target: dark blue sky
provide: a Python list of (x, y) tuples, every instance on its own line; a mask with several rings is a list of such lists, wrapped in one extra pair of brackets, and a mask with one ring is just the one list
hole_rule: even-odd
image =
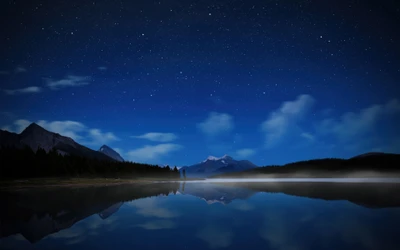
[(117, 149), (126, 160), (182, 166), (196, 163), (211, 155), (229, 154), (235, 158), (252, 160), (257, 165), (279, 164), (304, 159), (326, 157), (347, 157), (370, 151), (400, 152), (400, 45), (400, 7), (396, 1), (196, 1), (156, 1), (146, 0), (124, 1), (2, 1), (0, 11), (2, 30), (0, 52), (0, 128), (18, 132), (31, 122), (36, 122), (48, 129), (70, 137), (94, 150), (105, 144)]

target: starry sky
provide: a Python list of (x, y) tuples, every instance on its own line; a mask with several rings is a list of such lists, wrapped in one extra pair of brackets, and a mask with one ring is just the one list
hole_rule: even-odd
[(5, 0), (0, 3), (0, 15), (2, 26), (0, 49), (0, 128), (19, 133), (32, 121), (50, 130), (70, 137), (82, 144), (96, 150), (103, 144), (113, 147), (126, 159), (131, 161), (182, 166), (200, 162), (209, 155), (221, 156), (227, 154), (237, 159), (247, 159), (258, 165), (280, 164), (313, 158), (336, 157), (345, 158), (371, 151), (400, 153), (400, 29), (400, 5), (394, 1), (340, 1), (199, 0), (146, 0), (124, 1), (96, 0), (91, 1), (63, 0)]

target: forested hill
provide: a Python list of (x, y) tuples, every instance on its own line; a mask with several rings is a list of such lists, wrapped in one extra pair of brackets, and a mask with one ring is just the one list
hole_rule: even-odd
[(333, 158), (319, 159), (289, 163), (282, 166), (278, 165), (261, 167), (239, 172), (216, 175), (212, 178), (260, 178), (269, 176), (270, 177), (362, 177), (385, 176), (389, 177), (396, 176), (400, 176), (400, 154), (375, 153), (357, 156), (349, 159), (341, 159)]
[(176, 167), (172, 169), (169, 166), (163, 167), (152, 165), (128, 162), (121, 162), (109, 160), (103, 160), (73, 155), (62, 155), (58, 153), (56, 149), (51, 149), (48, 153), (43, 149), (38, 149), (35, 153), (29, 146), (22, 148), (18, 148), (6, 147), (0, 148), (0, 179), (30, 178), (47, 177), (95, 177), (118, 178), (140, 178), (144, 177), (159, 178), (180, 178), (180, 173)]

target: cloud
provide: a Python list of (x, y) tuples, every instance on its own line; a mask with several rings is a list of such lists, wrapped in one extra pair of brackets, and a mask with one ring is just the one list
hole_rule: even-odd
[(22, 73), (27, 71), (26, 68), (22, 67), (23, 66), (19, 66), (15, 68), (14, 72), (17, 73)]
[(221, 227), (213, 225), (208, 225), (197, 232), (196, 236), (206, 242), (210, 248), (223, 248), (227, 247), (231, 245), (233, 240), (233, 235), (232, 231), (228, 228)]
[(152, 145), (147, 145), (141, 148), (136, 149), (130, 151), (126, 154), (128, 159), (136, 162), (157, 160), (161, 157), (166, 156), (172, 152), (180, 150), (182, 147), (181, 145), (169, 143), (164, 144)]
[(315, 138), (315, 136), (309, 133), (304, 132), (300, 134), (300, 136), (308, 140), (313, 141)]
[(106, 132), (104, 133), (99, 129), (90, 129), (89, 132), (89, 137), (91, 138), (92, 144), (106, 144), (112, 141), (115, 141), (120, 140), (114, 134), (110, 132)]
[(300, 95), (293, 101), (287, 101), (282, 104), (280, 108), (272, 112), (267, 120), (263, 122), (261, 126), (262, 130), (265, 134), (266, 140), (266, 146), (270, 147), (276, 144), (288, 131), (289, 127), (294, 126), (298, 120), (302, 119), (309, 110), (314, 103), (314, 99), (309, 95)]
[(244, 149), (237, 150), (236, 152), (236, 156), (240, 158), (244, 158), (254, 155), (256, 152), (256, 150), (248, 148), (244, 148)]
[(9, 95), (21, 94), (38, 93), (42, 91), (43, 90), (39, 87), (35, 86), (31, 86), (29, 87), (17, 89), (8, 90), (4, 90), (5, 93)]
[(173, 221), (167, 220), (157, 220), (153, 221), (150, 221), (143, 224), (140, 224), (136, 226), (141, 227), (147, 230), (154, 230), (167, 229), (171, 229), (176, 227), (176, 225)]
[(17, 128), (17, 132), (19, 133), (23, 131), (25, 128), (31, 124), (31, 122), (27, 120), (21, 119), (17, 120), (14, 123), (14, 124)]
[[(65, 136), (69, 137), (78, 142), (84, 144), (99, 146), (109, 143), (113, 141), (119, 140), (113, 133), (107, 132), (103, 133), (100, 129), (93, 128), (89, 128), (82, 123), (75, 121), (66, 120), (64, 121), (52, 121), (40, 120), (35, 123), (47, 130)], [(15, 121), (12, 125), (4, 126), (2, 129), (6, 130), (11, 132), (20, 133), (28, 126), (33, 122), (25, 119), (20, 119)]]
[(11, 132), (17, 133), (21, 133), (25, 128), (31, 124), (32, 123), (28, 120), (22, 119), (17, 119), (19, 120), (15, 120), (12, 125), (7, 125), (2, 127), (2, 130), (5, 130)]
[(385, 116), (391, 115), (395, 114), (400, 113), (400, 102), (396, 99), (394, 99), (382, 105), (373, 105), (361, 110), (357, 113), (352, 112), (348, 112), (342, 115), (339, 119), (335, 119), (331, 118), (322, 120), (317, 128), (318, 132), (322, 134), (333, 134), (337, 136), (341, 140), (354, 140), (355, 137), (359, 137), (373, 130), (376, 124)]
[(137, 200), (126, 204), (137, 208), (137, 214), (147, 217), (154, 217), (158, 218), (167, 219), (178, 217), (177, 213), (164, 207), (163, 207), (158, 203), (161, 201), (153, 198), (146, 198), (138, 200)]
[(74, 226), (46, 236), (49, 238), (56, 239), (64, 244), (68, 245), (80, 243), (88, 238), (88, 236), (99, 235), (100, 232), (104, 232), (105, 230), (109, 231), (113, 231), (118, 228), (120, 220), (118, 216), (113, 215), (113, 217), (104, 220), (99, 217), (94, 215), (88, 217), (84, 220), (78, 223), (74, 224)]
[(229, 132), (234, 128), (233, 119), (231, 115), (224, 113), (211, 112), (208, 117), (204, 122), (197, 124), (197, 127), (204, 133), (209, 136), (214, 136), (223, 133)]
[(0, 75), (7, 75), (11, 73), (7, 71), (0, 71)]
[(101, 67), (98, 67), (98, 70), (104, 71), (107, 70), (107, 67), (103, 66), (99, 66)]
[(79, 122), (66, 120), (67, 121), (55, 121), (49, 122), (45, 120), (40, 120), (36, 123), (40, 126), (52, 132), (58, 133), (64, 136), (66, 136), (71, 138), (75, 140), (82, 140), (82, 136), (78, 133), (85, 131), (87, 127), (83, 124)]
[(56, 90), (65, 87), (73, 87), (86, 85), (90, 84), (90, 82), (91, 78), (88, 76), (83, 76), (68, 75), (66, 78), (58, 80), (46, 79), (47, 85), (50, 89)]
[(148, 140), (158, 142), (169, 142), (177, 139), (177, 137), (175, 134), (171, 133), (162, 133), (150, 132), (152, 133), (148, 133), (138, 136), (130, 136), (133, 138), (147, 139)]

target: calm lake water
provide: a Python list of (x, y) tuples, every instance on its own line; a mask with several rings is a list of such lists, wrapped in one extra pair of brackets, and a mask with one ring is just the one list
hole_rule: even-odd
[(7, 249), (204, 249), (283, 249), (288, 250), (319, 249), (373, 249), (400, 250), (400, 186), (395, 183), (318, 183), (314, 182), (294, 183), (195, 183), (167, 183), (124, 185), (101, 187), (71, 188), (40, 188), (1, 193), (0, 224), (0, 249)]

